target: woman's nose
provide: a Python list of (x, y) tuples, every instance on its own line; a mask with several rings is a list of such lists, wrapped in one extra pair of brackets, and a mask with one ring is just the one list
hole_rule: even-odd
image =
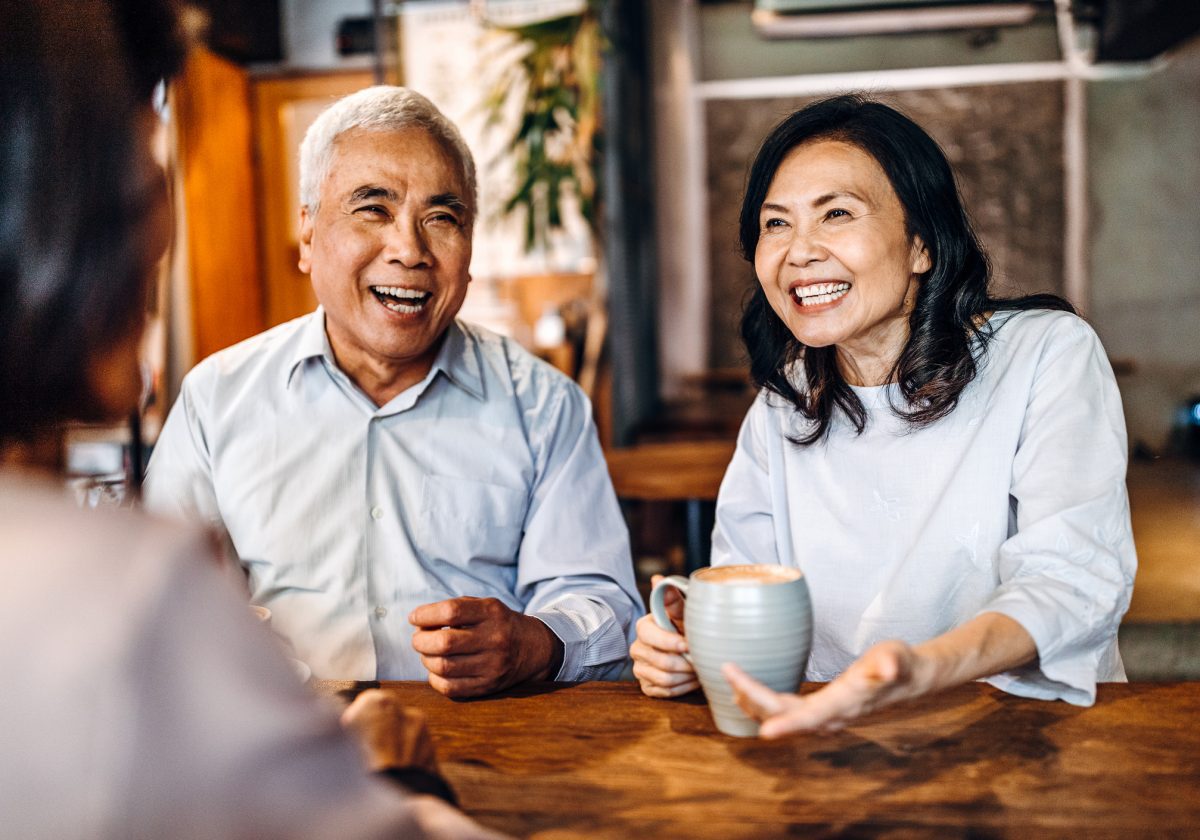
[(821, 238), (816, 231), (812, 231), (797, 227), (794, 231), (788, 244), (787, 259), (789, 263), (796, 265), (807, 265), (825, 259), (828, 252)]
[(426, 241), (417, 225), (399, 219), (387, 227), (384, 256), (390, 262), (397, 262), (408, 268), (426, 267), (431, 264), (432, 258)]

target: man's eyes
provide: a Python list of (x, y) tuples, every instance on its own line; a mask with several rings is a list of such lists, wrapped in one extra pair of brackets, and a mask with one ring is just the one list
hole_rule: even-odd
[(462, 221), (454, 214), (447, 212), (440, 212), (432, 214), (429, 218), (430, 222), (442, 224), (449, 224), (458, 227), (462, 227)]
[(379, 205), (363, 205), (354, 209), (352, 212), (357, 215), (364, 215), (373, 217), (386, 218), (389, 214), (386, 208)]

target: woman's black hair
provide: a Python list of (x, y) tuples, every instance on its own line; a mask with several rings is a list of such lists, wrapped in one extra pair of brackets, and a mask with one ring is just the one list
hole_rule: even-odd
[(92, 393), (89, 373), (95, 359), (132, 335), (144, 313), (148, 276), (138, 223), (143, 211), (136, 196), (139, 146), (134, 126), (139, 104), (131, 90), (108, 7), (91, 0), (0, 0), (0, 444), (37, 439), (67, 420), (99, 420), (96, 395)]
[[(892, 377), (907, 405), (892, 407), (914, 427), (927, 426), (953, 411), (964, 388), (973, 380), (990, 334), (979, 317), (991, 311), (1037, 309), (1074, 310), (1068, 302), (1054, 295), (1042, 294), (1012, 299), (992, 298), (989, 293), (990, 265), (963, 207), (951, 166), (937, 143), (911, 119), (892, 108), (853, 93), (821, 100), (798, 110), (778, 124), (765, 139), (751, 167), (740, 216), (740, 243), (743, 257), (753, 265), (760, 229), (760, 210), (774, 176), (785, 156), (798, 145), (819, 140), (841, 141), (858, 147), (878, 161), (903, 207), (908, 237), (920, 237), (933, 267), (919, 278), (915, 303), (909, 319), (910, 336), (895, 365)], [(799, 446), (813, 444), (827, 435), (835, 410), (842, 410), (860, 434), (867, 424), (866, 410), (839, 370), (835, 347), (807, 347), (798, 340), (771, 308), (760, 285), (755, 289), (742, 318), (741, 331), (751, 362), (753, 382), (787, 400), (808, 423), (807, 431), (790, 439)], [(797, 362), (802, 363), (805, 383), (794, 382)]]

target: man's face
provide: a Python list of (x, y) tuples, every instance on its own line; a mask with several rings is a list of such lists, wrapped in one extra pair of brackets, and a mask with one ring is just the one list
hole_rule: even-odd
[(446, 329), (462, 305), (468, 285), (473, 214), (460, 166), (449, 152), (425, 130), (414, 128), (395, 131), (354, 129), (337, 137), (332, 164), (321, 186), (317, 213), (301, 210), (300, 269), (310, 275), (316, 297), (325, 309), (327, 334), (339, 366), (371, 396), (377, 397), (381, 380), (405, 387), (419, 381), (428, 371)]

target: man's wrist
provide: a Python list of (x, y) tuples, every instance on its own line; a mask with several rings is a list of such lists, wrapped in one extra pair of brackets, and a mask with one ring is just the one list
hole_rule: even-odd
[(535, 623), (530, 626), (535, 628), (542, 641), (535, 647), (539, 652), (537, 666), (527, 679), (538, 681), (547, 681), (554, 680), (562, 668), (565, 654), (565, 645), (549, 625), (534, 616), (527, 616), (528, 620)]

